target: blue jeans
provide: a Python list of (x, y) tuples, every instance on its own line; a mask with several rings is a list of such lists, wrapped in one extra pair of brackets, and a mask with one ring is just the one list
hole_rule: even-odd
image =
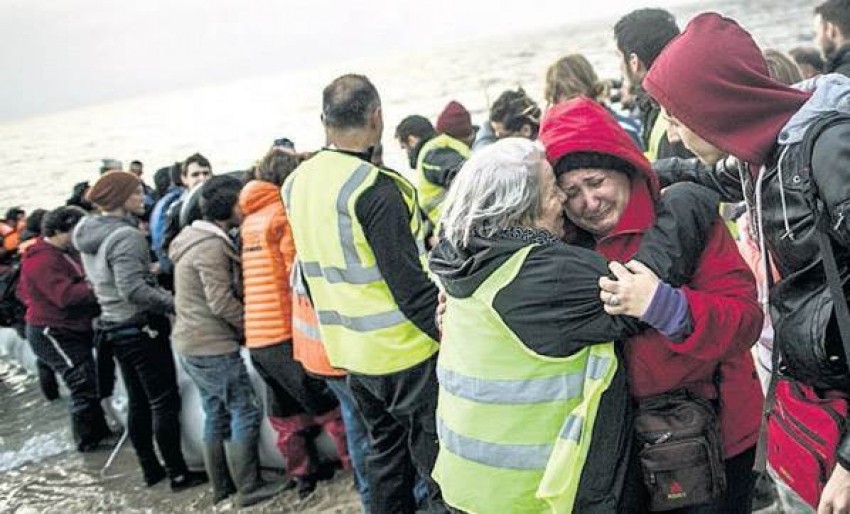
[(339, 400), (342, 418), (345, 426), (348, 450), (354, 472), (355, 482), (364, 512), (370, 512), (371, 497), (368, 482), (366, 458), (370, 451), (370, 444), (367, 429), (360, 415), (345, 379), (331, 379), (325, 380), (329, 388)]
[(184, 368), (199, 390), (205, 415), (204, 440), (209, 443), (227, 440), (243, 443), (251, 443), (257, 440), (262, 414), (245, 365), (239, 352), (229, 354), (210, 356), (180, 356)]

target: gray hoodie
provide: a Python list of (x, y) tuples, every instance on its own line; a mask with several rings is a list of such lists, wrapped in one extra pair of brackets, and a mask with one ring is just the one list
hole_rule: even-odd
[(788, 145), (801, 142), (808, 128), (823, 115), (833, 112), (850, 112), (850, 78), (840, 74), (828, 74), (818, 76), (795, 85), (796, 88), (813, 94), (807, 102), (792, 116), (779, 133), (778, 143), (782, 145)]
[(135, 320), (143, 320), (146, 313), (167, 314), (174, 311), (173, 296), (156, 286), (156, 281), (151, 271), (150, 249), (145, 238), (128, 219), (111, 216), (92, 215), (86, 217), (78, 223), (73, 234), (73, 244), (80, 251), (87, 277), (92, 283), (102, 312), (101, 320), (112, 323), (123, 323)]

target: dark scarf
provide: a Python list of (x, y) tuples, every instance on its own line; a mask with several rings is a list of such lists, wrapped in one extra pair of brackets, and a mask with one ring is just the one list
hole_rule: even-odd
[(509, 239), (522, 241), (529, 244), (537, 244), (545, 246), (549, 246), (562, 241), (545, 229), (539, 229), (523, 227), (510, 227), (501, 230), (492, 236), (494, 238)]

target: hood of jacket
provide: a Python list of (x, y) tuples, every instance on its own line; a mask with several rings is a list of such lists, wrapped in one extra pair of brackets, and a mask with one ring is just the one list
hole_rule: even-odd
[(103, 241), (116, 229), (125, 226), (135, 228), (135, 224), (129, 218), (112, 216), (98, 215), (91, 215), (83, 218), (77, 225), (73, 233), (73, 243), (79, 252), (89, 254), (96, 254)]
[(176, 264), (187, 254), (189, 250), (206, 241), (213, 239), (220, 239), (226, 242), (228, 246), (234, 252), (230, 252), (235, 255), (235, 249), (233, 244), (226, 232), (213, 223), (203, 220), (197, 220), (191, 225), (182, 230), (174, 240), (169, 248), (169, 258)]
[(659, 188), (659, 182), (649, 162), (617, 120), (604, 106), (588, 98), (581, 97), (559, 104), (547, 111), (541, 122), (539, 138), (546, 150), (547, 159), (554, 167), (561, 158), (568, 154), (580, 152), (591, 152), (612, 155), (632, 165), (646, 182), (653, 195), (657, 195)]
[(446, 291), (454, 297), (461, 298), (469, 297), (491, 274), (494, 270), (504, 263), (516, 251), (531, 243), (520, 239), (500, 237), (486, 238), (473, 235), (465, 247), (457, 247), (443, 237), (430, 254), (430, 269), (439, 279)]
[(775, 145), (781, 129), (809, 98), (809, 94), (777, 82), (771, 78), (761, 51), (750, 35), (734, 21), (715, 13), (704, 13), (694, 18), (680, 35), (668, 44), (653, 64), (643, 82), (643, 86), (669, 113), (702, 138), (721, 150), (752, 164), (763, 165)]
[(244, 186), (240, 193), (239, 200), (239, 204), (244, 216), (250, 215), (274, 203), (282, 203), (280, 192), (280, 187), (268, 182), (260, 180), (253, 180)]
[(593, 152), (614, 156), (630, 164), (638, 172), (631, 180), (632, 188), (629, 202), (617, 225), (609, 235), (644, 230), (654, 223), (654, 202), (658, 197), (660, 189), (659, 181), (649, 162), (627, 133), (605, 107), (588, 98), (576, 98), (549, 109), (542, 120), (539, 137), (546, 149), (547, 158), (554, 167), (564, 155), (579, 152)]
[(841, 74), (830, 74), (818, 76), (798, 84), (793, 87), (812, 95), (788, 121), (779, 133), (778, 142), (783, 145), (788, 145), (798, 143), (802, 141), (807, 129), (819, 118), (826, 114), (834, 112), (850, 112), (850, 78)]

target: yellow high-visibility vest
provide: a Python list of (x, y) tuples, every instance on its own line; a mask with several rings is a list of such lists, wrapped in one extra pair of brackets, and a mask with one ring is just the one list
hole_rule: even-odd
[(417, 181), (416, 185), (420, 199), (420, 206), (434, 226), (438, 224), (441, 212), (441, 207), (446, 195), (446, 189), (442, 186), (429, 181), (426, 175), (426, 170), (436, 168), (435, 164), (428, 162), (428, 154), (432, 151), (439, 148), (447, 148), (455, 151), (464, 159), (468, 159), (471, 154), (470, 148), (463, 142), (446, 134), (439, 134), (424, 144), (421, 148), (417, 158), (416, 170), (417, 174)]
[(282, 186), (282, 194), (292, 229), (295, 245), (318, 319), (320, 335), (332, 366), (360, 374), (381, 375), (403, 370), (422, 362), (437, 351), (438, 343), (414, 325), (400, 310), (385, 281), (355, 213), (357, 199), (382, 174), (391, 178), (400, 190), (409, 210), (409, 226), (418, 246), (423, 270), (426, 264), (422, 221), (414, 187), (400, 175), (377, 167), (356, 157), (326, 149), (300, 165)]
[(532, 246), (518, 251), (467, 298), (448, 297), (438, 364), (439, 393), (437, 419), (440, 448), (433, 475), (449, 505), (470, 513), (572, 513), (601, 397), (610, 385), (618, 366), (613, 342), (591, 345), (568, 357), (548, 357), (533, 352), (506, 325), (492, 305), (496, 294), (515, 279)]

